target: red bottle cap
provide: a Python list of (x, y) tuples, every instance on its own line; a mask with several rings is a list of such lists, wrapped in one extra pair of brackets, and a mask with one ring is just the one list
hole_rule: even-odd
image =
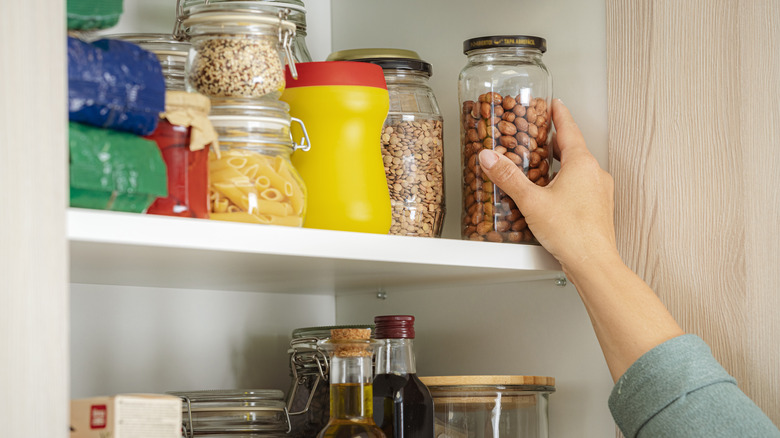
[(285, 73), (286, 88), (310, 87), (315, 86), (363, 86), (387, 89), (383, 68), (377, 65), (363, 62), (351, 61), (326, 61), (322, 62), (314, 62), (296, 63), (298, 78), (293, 79), (288, 66)]
[(384, 316), (376, 316), (374, 320), (375, 326), (375, 337), (378, 339), (415, 339), (414, 322), (415, 318), (411, 315), (386, 315)]

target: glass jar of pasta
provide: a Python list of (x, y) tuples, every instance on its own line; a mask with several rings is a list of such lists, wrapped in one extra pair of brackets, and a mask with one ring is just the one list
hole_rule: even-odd
[[(290, 155), (297, 149), (308, 151), (309, 143), (304, 124), (298, 119), (290, 117), (288, 105), (282, 101), (266, 100), (250, 102), (212, 99), (211, 122), (218, 134), (220, 151), (211, 151), (209, 160), (210, 192), (210, 219), (298, 227), (303, 225), (306, 212), (306, 189), (300, 175), (291, 162)], [(290, 129), (292, 121), (299, 124), (303, 135), (299, 142), (293, 140)]]

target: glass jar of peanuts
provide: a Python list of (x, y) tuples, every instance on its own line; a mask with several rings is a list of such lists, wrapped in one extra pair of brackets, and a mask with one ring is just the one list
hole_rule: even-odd
[[(210, 219), (241, 222), (299, 227), (303, 225), (306, 211), (306, 187), (289, 158), (295, 149), (308, 150), (309, 143), (303, 122), (289, 116), (289, 106), (284, 102), (272, 100), (244, 101), (233, 101), (225, 99), (212, 99), (212, 110), (209, 118), (218, 135), (221, 150), (209, 152), (209, 179)], [(299, 144), (292, 139), (290, 128), (292, 122), (300, 123), (304, 135)]]
[(389, 234), (428, 237), (440, 237), (445, 213), (444, 179), (443, 172), (443, 120), (435, 97), (428, 81), (432, 74), (431, 64), (423, 61), (415, 51), (396, 49), (353, 49), (335, 52), (328, 57), (329, 61), (357, 61), (374, 63), (382, 67), (387, 85), (390, 103), (389, 112), (384, 124), (381, 137), (382, 154), (390, 195), (392, 210), (392, 221)]
[(482, 149), (491, 149), (505, 156), (515, 163), (531, 181), (543, 187), (549, 183), (553, 154), (549, 143), (552, 78), (541, 58), (546, 49), (546, 40), (533, 36), (489, 36), (465, 40), (464, 51), (468, 58), (467, 65), (461, 70), (459, 78), (459, 101), (461, 108), (461, 130), (463, 207), (462, 214), (462, 238), (482, 241), (524, 243), (538, 243), (529, 229), (523, 216), (512, 199), (485, 176), (479, 164), (478, 155)]
[(293, 77), (297, 76), (291, 51), (292, 43), (295, 33), (295, 24), (283, 18), (283, 14), (276, 14), (260, 9), (247, 6), (247, 2), (222, 2), (205, 4), (192, 7), (182, 25), (191, 44), (186, 70), (187, 91), (198, 92), (212, 98), (244, 98), (253, 99), (263, 97), (278, 99), (285, 87), (284, 62), (288, 60)]

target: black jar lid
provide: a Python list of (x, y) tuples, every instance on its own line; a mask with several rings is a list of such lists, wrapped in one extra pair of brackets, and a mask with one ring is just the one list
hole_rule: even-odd
[(403, 49), (383, 48), (368, 48), (366, 49), (353, 49), (343, 50), (331, 53), (327, 58), (328, 61), (349, 61), (364, 62), (376, 64), (386, 70), (390, 69), (415, 71), (420, 72), (430, 77), (432, 74), (432, 67), (430, 63), (423, 61), (415, 51)]
[(544, 53), (547, 49), (545, 39), (540, 37), (523, 35), (500, 35), (496, 36), (488, 36), (469, 39), (464, 41), (463, 46), (464, 55), (473, 50), (504, 47), (527, 48), (537, 49)]

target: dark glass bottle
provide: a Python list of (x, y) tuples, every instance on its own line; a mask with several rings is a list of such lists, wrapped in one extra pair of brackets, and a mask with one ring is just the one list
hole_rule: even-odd
[(319, 434), (317, 438), (387, 438), (373, 420), (372, 380), (372, 357), (374, 341), (370, 339), (370, 329), (333, 329), (331, 333), (331, 340), (321, 341), (320, 345), (330, 350), (331, 357), (330, 378), (330, 420)]
[(374, 380), (374, 420), (389, 438), (432, 438), (434, 434), (434, 419), (433, 400), (429, 390), (417, 377), (413, 345), (415, 335), (414, 328), (414, 317), (409, 315), (376, 316), (376, 339), (380, 341), (377, 352), (376, 373)]

